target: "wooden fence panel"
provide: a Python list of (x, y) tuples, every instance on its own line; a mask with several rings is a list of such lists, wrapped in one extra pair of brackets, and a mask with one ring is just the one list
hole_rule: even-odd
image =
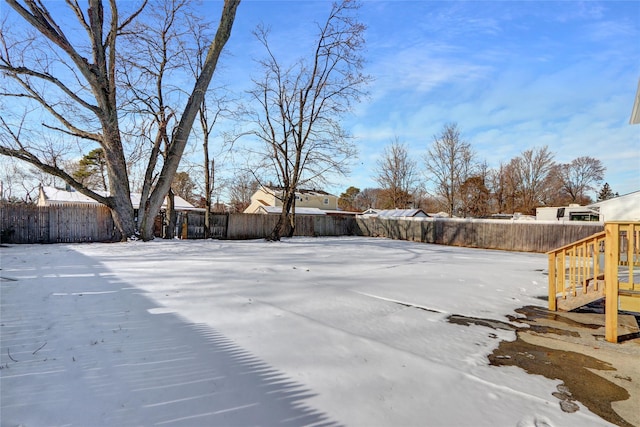
[(227, 231), (226, 235), (227, 239), (237, 240), (265, 238), (272, 231), (276, 224), (278, 219), (278, 215), (250, 214), (237, 213), (237, 214), (229, 214)]
[(0, 229), (2, 233), (0, 240), (4, 243), (72, 243), (119, 240), (114, 230), (114, 224), (109, 210), (106, 206), (81, 204), (73, 205), (40, 207), (35, 205), (0, 203)]
[(531, 252), (546, 252), (601, 231), (605, 228), (602, 223), (584, 222), (548, 222), (436, 218), (414, 219), (392, 219), (373, 217), (358, 217), (357, 222), (357, 235), (379, 237), (456, 246)]

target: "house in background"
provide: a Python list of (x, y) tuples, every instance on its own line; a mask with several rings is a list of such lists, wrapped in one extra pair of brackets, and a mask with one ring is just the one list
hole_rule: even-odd
[[(89, 204), (98, 205), (99, 202), (87, 196), (72, 189), (59, 189), (54, 187), (44, 186), (40, 186), (37, 206), (54, 206), (78, 204)], [(174, 209), (177, 211), (200, 210), (179, 196), (174, 195)], [(131, 199), (134, 209), (138, 210), (140, 203), (141, 193), (131, 193)], [(167, 202), (166, 197), (161, 207), (161, 210), (166, 210)], [(104, 191), (96, 191), (101, 195), (109, 195)]]
[[(321, 190), (314, 190), (298, 189), (295, 194), (296, 199), (295, 204), (295, 212), (298, 214), (321, 214), (334, 213), (338, 211), (338, 197)], [(262, 186), (251, 196), (251, 203), (244, 211), (244, 213), (280, 213), (282, 209), (282, 200), (283, 190), (281, 187), (267, 186)]]
[[(317, 208), (311, 208), (297, 207), (296, 205), (295, 212), (296, 214), (305, 215), (327, 215), (327, 212)], [(252, 213), (265, 214), (272, 214), (277, 215), (282, 212), (282, 206), (259, 206), (256, 212)]]
[(430, 216), (421, 209), (389, 209), (385, 210), (373, 209), (369, 209), (362, 214), (365, 216), (373, 217), (390, 218), (398, 218), (402, 219), (409, 218), (426, 218)]
[(636, 191), (631, 193), (595, 203), (585, 206), (574, 204), (564, 207), (541, 207), (536, 209), (536, 220), (583, 221), (596, 221), (603, 222), (626, 221), (640, 221), (640, 191)]
[(624, 221), (630, 221), (635, 222), (640, 221), (640, 190), (631, 193), (591, 204), (588, 207), (599, 213), (599, 218), (601, 222)]
[(582, 206), (578, 204), (570, 204), (569, 206), (561, 207), (540, 207), (536, 208), (536, 220), (541, 221), (598, 221), (600, 220), (598, 211), (588, 206)]

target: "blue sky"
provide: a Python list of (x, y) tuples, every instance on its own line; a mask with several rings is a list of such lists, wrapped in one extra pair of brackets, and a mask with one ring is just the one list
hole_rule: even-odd
[[(345, 118), (344, 125), (357, 139), (360, 153), (351, 175), (329, 190), (338, 194), (351, 185), (361, 188), (376, 187), (373, 177), (377, 161), (385, 146), (397, 138), (407, 146), (421, 169), (428, 146), (446, 123), (455, 122), (481, 159), (494, 168), (528, 149), (547, 145), (561, 164), (580, 156), (590, 156), (601, 160), (607, 169), (605, 179), (617, 193), (623, 194), (640, 189), (640, 125), (630, 126), (629, 120), (640, 73), (640, 1), (606, 2), (481, 1), (467, 2), (439, 1), (364, 1), (360, 17), (367, 26), (366, 72), (376, 79), (369, 87), (370, 97), (358, 105), (353, 115)], [(271, 27), (274, 44), (281, 50), (278, 54), (296, 57), (306, 51), (315, 29), (313, 22), (324, 22), (330, 7), (330, 1), (268, 1), (244, 0), (240, 7), (219, 78), (230, 80), (235, 88), (258, 70), (252, 60), (263, 54), (250, 31), (260, 22)], [(204, 5), (217, 15), (220, 3), (209, 2)]]
[[(363, 0), (359, 18), (366, 26), (366, 73), (375, 78), (368, 88), (369, 94), (342, 123), (355, 138), (360, 152), (349, 177), (335, 179), (327, 190), (338, 195), (351, 185), (361, 188), (378, 187), (374, 180), (376, 164), (386, 146), (396, 139), (405, 144), (422, 171), (428, 147), (445, 124), (455, 122), (482, 161), (495, 168), (529, 149), (548, 146), (558, 163), (566, 163), (580, 156), (590, 156), (601, 160), (606, 168), (605, 181), (619, 194), (640, 190), (640, 125), (630, 125), (629, 120), (640, 75), (640, 1), (470, 1), (403, 1)], [(264, 50), (251, 33), (260, 22), (272, 28), (270, 40), (279, 58), (294, 60), (301, 56), (308, 56), (316, 34), (315, 22), (324, 22), (331, 6), (330, 0), (304, 1), (242, 0), (230, 38), (211, 86), (225, 84), (240, 94), (251, 88), (251, 77), (260, 75), (255, 59), (264, 57)], [(218, 22), (221, 5), (220, 0), (204, 0), (201, 8), (205, 18)], [(193, 151), (188, 153), (181, 168), (199, 168), (199, 142), (193, 141)], [(221, 172), (233, 178), (233, 168), (229, 167)], [(218, 164), (229, 163), (223, 156)]]

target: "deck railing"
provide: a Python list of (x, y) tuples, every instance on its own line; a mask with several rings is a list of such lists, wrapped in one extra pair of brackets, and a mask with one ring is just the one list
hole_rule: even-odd
[(618, 310), (640, 312), (640, 222), (613, 222), (605, 224), (605, 325), (607, 342), (618, 342)]
[(586, 294), (590, 291), (598, 291), (599, 285), (598, 280), (604, 280), (605, 231), (604, 231), (556, 249), (547, 253), (549, 258), (549, 310), (557, 310), (557, 302), (558, 298), (565, 300), (569, 297), (577, 297), (579, 293)]
[(605, 297), (605, 332), (607, 341), (618, 342), (618, 310), (640, 312), (640, 222), (610, 222), (605, 224), (605, 231), (548, 252), (549, 262), (549, 310), (577, 308), (603, 296)]

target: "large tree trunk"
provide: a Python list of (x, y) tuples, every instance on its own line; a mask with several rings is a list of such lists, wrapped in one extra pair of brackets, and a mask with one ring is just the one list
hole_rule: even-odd
[[(118, 159), (107, 162), (109, 178), (110, 204), (108, 205), (111, 210), (113, 219), (116, 227), (120, 233), (121, 240), (125, 241), (136, 234), (136, 226), (134, 218), (134, 208), (131, 201), (127, 170), (124, 158)], [(106, 155), (110, 155), (114, 157), (122, 157), (110, 150), (105, 150)]]
[(220, 55), (230, 35), (236, 11), (241, 0), (225, 0), (220, 22), (214, 39), (210, 47), (201, 73), (188, 100), (175, 133), (172, 138), (172, 142), (167, 154), (159, 179), (149, 199), (148, 209), (144, 213), (145, 217), (142, 219), (140, 232), (142, 239), (146, 241), (153, 239), (153, 219), (158, 212), (165, 196), (168, 192), (178, 167), (196, 116), (214, 72)]
[(121, 241), (125, 241), (129, 238), (135, 236), (135, 231), (134, 210), (132, 206), (130, 198), (126, 201), (121, 197), (112, 197), (113, 204), (110, 208), (114, 224), (120, 235), (119, 237)]
[(163, 237), (166, 239), (172, 239), (175, 237), (175, 233), (177, 218), (177, 214), (175, 208), (175, 200), (173, 191), (170, 189), (168, 194), (166, 198), (167, 199), (166, 218), (167, 223), (165, 233)]
[(126, 161), (124, 155), (116, 113), (105, 106), (105, 108), (109, 113), (107, 119), (103, 119), (102, 127), (104, 132), (103, 149), (104, 149), (109, 185), (110, 199), (111, 203), (109, 206), (112, 211), (112, 215), (115, 224), (118, 230), (121, 234), (121, 240), (125, 241), (136, 234), (136, 226), (134, 216), (134, 208), (131, 200)]
[(292, 237), (295, 230), (295, 214), (293, 210), (295, 202), (295, 191), (285, 190), (282, 202), (283, 206), (278, 221), (269, 236), (265, 237), (267, 241), (279, 241), (283, 237)]

